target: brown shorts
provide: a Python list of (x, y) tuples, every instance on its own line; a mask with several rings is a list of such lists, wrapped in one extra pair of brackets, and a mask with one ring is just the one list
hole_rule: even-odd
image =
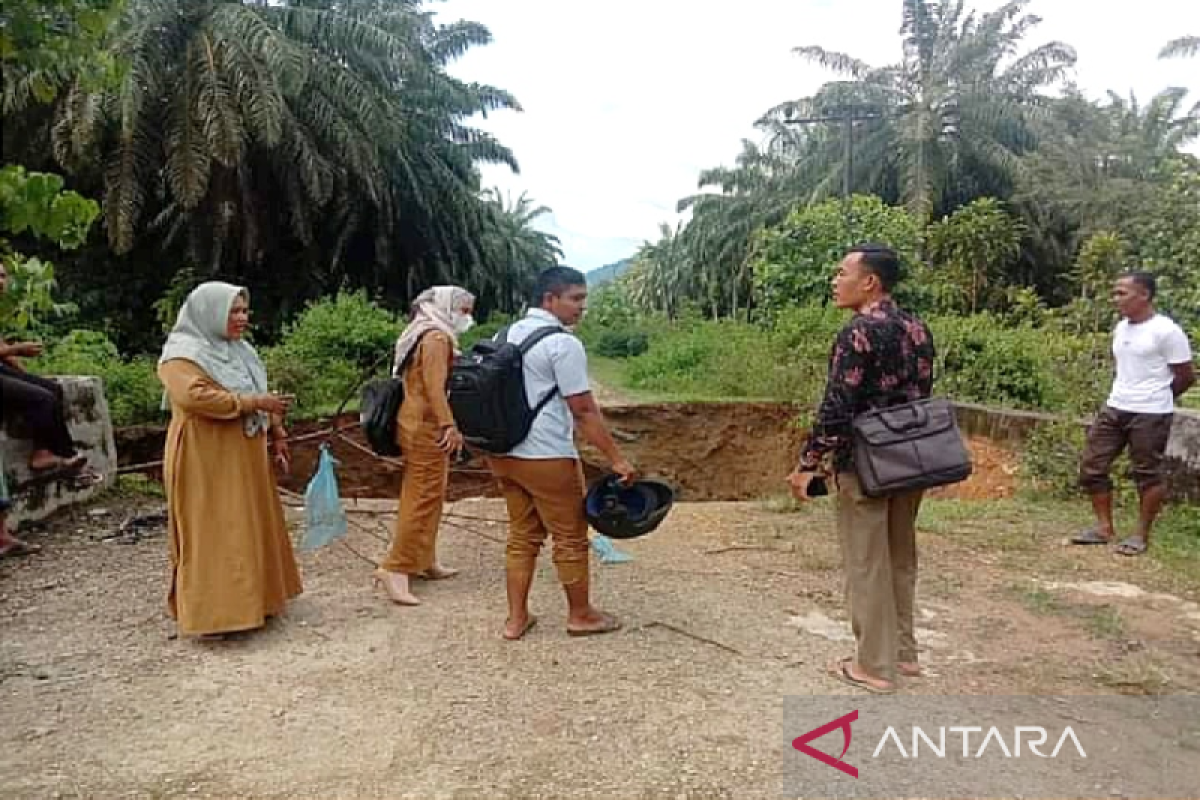
[(1132, 467), (1131, 475), (1140, 491), (1164, 482), (1163, 457), (1171, 433), (1173, 414), (1151, 414), (1120, 411), (1106, 405), (1098, 415), (1089, 430), (1080, 470), (1080, 487), (1090, 495), (1111, 492), (1113, 487), (1110, 472), (1113, 463), (1128, 444)]

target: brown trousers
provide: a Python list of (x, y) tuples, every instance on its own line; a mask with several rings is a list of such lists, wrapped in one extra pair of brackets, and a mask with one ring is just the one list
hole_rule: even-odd
[(1120, 411), (1105, 405), (1089, 429), (1084, 453), (1081, 459), (1079, 481), (1081, 488), (1088, 494), (1105, 494), (1114, 491), (1110, 473), (1113, 463), (1125, 447), (1129, 448), (1132, 476), (1139, 490), (1144, 491), (1164, 482), (1164, 455), (1170, 436), (1173, 414), (1151, 414)]
[(574, 459), (523, 459), (507, 457), (491, 457), (488, 462), (505, 498), (510, 520), (506, 557), (506, 570), (532, 576), (542, 546), (548, 534), (553, 538), (553, 561), (560, 581), (565, 587), (587, 581), (589, 568), (588, 524), (582, 507), (586, 486), (581, 463)]
[(449, 477), (449, 456), (435, 447), (421, 446), (416, 436), (407, 436), (402, 428), (401, 435), (404, 459), (399, 511), (396, 528), (388, 555), (380, 566), (387, 571), (412, 575), (421, 573), (433, 567), (436, 554), (436, 544)]
[(874, 675), (890, 680), (895, 680), (896, 661), (915, 662), (918, 657), (914, 626), (914, 605), (918, 566), (915, 523), (923, 495), (922, 490), (884, 498), (869, 498), (862, 493), (857, 476), (851, 472), (840, 472), (838, 476), (837, 526), (844, 560), (846, 601), (857, 646), (857, 662)]

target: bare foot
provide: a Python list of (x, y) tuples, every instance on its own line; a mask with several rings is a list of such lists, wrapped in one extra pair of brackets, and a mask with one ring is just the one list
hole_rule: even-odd
[(567, 630), (570, 636), (584, 636), (604, 634), (620, 630), (622, 626), (621, 622), (614, 616), (593, 608), (585, 614), (568, 619)]
[(43, 472), (51, 470), (77, 471), (83, 467), (86, 462), (86, 455), (77, 455), (69, 459), (59, 457), (45, 450), (33, 453), (30, 458), (29, 465), (30, 469), (36, 472)]
[(899, 673), (905, 677), (916, 678), (923, 677), (923, 673), (918, 662), (898, 662), (896, 666)]
[(524, 619), (507, 619), (505, 626), (503, 636), (506, 640), (513, 641), (519, 640), (535, 626), (537, 621), (536, 616), (527, 613)]
[(42, 546), (29, 543), (7, 534), (6, 536), (0, 539), (0, 558), (25, 556), (37, 554), (42, 550)]

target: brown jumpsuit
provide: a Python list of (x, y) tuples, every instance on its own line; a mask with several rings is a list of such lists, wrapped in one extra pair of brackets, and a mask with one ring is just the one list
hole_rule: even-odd
[(448, 400), (446, 387), (454, 352), (450, 339), (443, 333), (434, 331), (422, 338), (403, 375), (405, 398), (398, 415), (398, 440), (403, 454), (404, 464), (397, 526), (388, 555), (380, 566), (386, 571), (411, 575), (423, 573), (435, 563), (436, 543), (449, 476), (449, 456), (438, 448), (437, 443), (444, 429), (455, 424)]

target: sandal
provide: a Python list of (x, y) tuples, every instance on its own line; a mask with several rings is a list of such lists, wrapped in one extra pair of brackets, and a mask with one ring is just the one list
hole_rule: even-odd
[(848, 671), (852, 658), (844, 658), (829, 667), (829, 671), (832, 676), (853, 687), (865, 690), (874, 694), (889, 695), (895, 692), (894, 685), (887, 688), (877, 687), (861, 679), (855, 677)]
[(577, 628), (573, 629), (568, 626), (567, 631), (570, 636), (577, 637), (600, 635), (617, 631), (622, 628), (622, 623), (615, 617), (609, 614), (602, 614), (603, 622), (600, 626), (592, 628)]
[(533, 615), (529, 615), (524, 625), (519, 633), (515, 636), (509, 636), (507, 632), (503, 634), (503, 638), (509, 641), (517, 641), (523, 638), (530, 630), (534, 628), (537, 622), (537, 617)]
[(80, 491), (95, 486), (103, 482), (104, 478), (102, 474), (94, 472), (89, 469), (86, 469), (77, 474), (69, 475), (64, 479), (70, 486), (73, 490)]
[(1107, 545), (1111, 540), (1100, 535), (1098, 529), (1093, 528), (1076, 535), (1071, 539), (1071, 543), (1077, 545)]
[(1127, 538), (1120, 543), (1115, 549), (1115, 553), (1126, 556), (1135, 556), (1144, 554), (1148, 548), (1148, 544), (1143, 537), (1134, 535)]

